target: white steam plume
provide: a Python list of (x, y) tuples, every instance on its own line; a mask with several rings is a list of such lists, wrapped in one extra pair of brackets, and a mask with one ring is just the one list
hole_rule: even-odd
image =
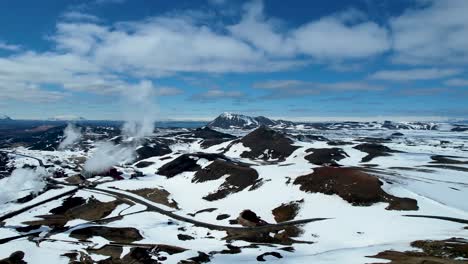
[(124, 117), (125, 122), (122, 129), (122, 132), (124, 136), (140, 139), (153, 133), (156, 119), (156, 110), (154, 103), (155, 89), (153, 83), (147, 80), (143, 80), (138, 84), (131, 87), (122, 93), (124, 107), (122, 108), (125, 110)]
[(131, 87), (122, 93), (122, 99), (124, 112), (124, 118), (125, 122), (122, 128), (122, 133), (128, 140), (126, 145), (116, 145), (110, 142), (103, 142), (99, 143), (96, 150), (86, 162), (84, 166), (84, 171), (90, 173), (101, 173), (105, 172), (113, 166), (116, 165), (133, 161), (136, 155), (135, 150), (137, 142), (145, 137), (153, 134), (156, 118), (156, 114), (154, 102), (155, 89), (153, 83), (147, 80), (143, 80), (138, 84)]
[(78, 141), (81, 137), (82, 136), (81, 131), (80, 129), (73, 124), (71, 123), (70, 122), (64, 130), (64, 136), (65, 136), (63, 140), (59, 145), (58, 149), (60, 150), (64, 149)]
[(127, 146), (121, 146), (115, 145), (110, 142), (99, 142), (97, 147), (90, 159), (88, 159), (84, 165), (84, 171), (92, 173), (101, 173), (105, 172), (110, 168), (115, 165), (123, 163), (131, 162), (134, 158), (134, 148)]
[(2, 191), (0, 193), (0, 205), (10, 201), (20, 198), (19, 195), (30, 193), (36, 193), (40, 191), (44, 188), (46, 184), (43, 178), (46, 176), (46, 172), (44, 168), (39, 167), (33, 170), (31, 169), (25, 169), (21, 168), (15, 169), (9, 177), (0, 180), (0, 183), (2, 187)]

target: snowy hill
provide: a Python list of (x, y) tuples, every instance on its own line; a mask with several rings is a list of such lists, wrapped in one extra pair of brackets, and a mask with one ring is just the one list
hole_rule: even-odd
[(1, 115), (0, 113), (0, 121), (8, 121), (12, 120), (11, 117), (10, 117), (6, 115)]
[(207, 125), (209, 127), (227, 129), (251, 129), (263, 125), (272, 126), (277, 123), (267, 118), (262, 116), (256, 117), (252, 117), (244, 115), (224, 112), (226, 113), (223, 113)]
[(251, 129), (256, 128), (262, 125), (279, 129), (306, 130), (354, 130), (358, 129), (379, 130), (449, 130), (454, 126), (440, 123), (428, 122), (398, 122), (390, 121), (360, 122), (352, 121), (330, 122), (295, 122), (284, 120), (273, 120), (263, 116), (254, 117), (240, 114), (230, 113), (223, 113), (206, 125), (211, 128), (228, 129)]

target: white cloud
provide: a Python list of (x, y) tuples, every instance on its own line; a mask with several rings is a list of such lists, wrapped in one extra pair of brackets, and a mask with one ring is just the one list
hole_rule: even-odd
[(84, 13), (74, 10), (73, 11), (69, 11), (64, 13), (62, 16), (63, 19), (73, 21), (84, 21), (99, 22), (100, 20), (98, 17), (93, 15)]
[(463, 71), (459, 69), (446, 69), (428, 68), (426, 69), (421, 69), (399, 70), (385, 70), (376, 72), (369, 76), (370, 79), (380, 80), (397, 81), (405, 81), (426, 80), (439, 79), (449, 77), (459, 74)]
[(2, 41), (0, 41), (0, 50), (15, 51), (19, 51), (21, 48), (21, 46), (17, 45), (9, 44)]
[(268, 81), (254, 83), (252, 87), (258, 89), (263, 89), (269, 92), (269, 93), (261, 98), (267, 99), (280, 99), (313, 95), (330, 92), (344, 92), (367, 91), (381, 91), (385, 89), (385, 87), (361, 81), (340, 82), (330, 83), (312, 82), (297, 80), (272, 80)]
[(357, 81), (328, 83), (312, 82), (303, 81), (299, 80), (269, 80), (271, 81), (259, 82), (253, 84), (253, 88), (261, 89), (274, 90), (290, 90), (295, 89), (310, 90), (333, 91), (379, 91), (384, 90), (384, 87), (364, 82)]
[(216, 99), (214, 100), (227, 99), (231, 99), (240, 100), (245, 99), (246, 94), (240, 91), (232, 90), (228, 91), (217, 89), (212, 89), (205, 92), (196, 94), (191, 97), (192, 100), (205, 101), (211, 100)]
[(450, 79), (444, 82), (445, 85), (452, 86), (463, 87), (468, 87), (468, 79), (454, 78), (455, 79)]
[(390, 23), (393, 34), (393, 47), (395, 54), (394, 61), (399, 63), (416, 64), (465, 64), (468, 60), (468, 16), (466, 15), (468, 8), (468, 1), (464, 0), (430, 0), (425, 2), (421, 7), (405, 11), (402, 15), (391, 19)]
[(228, 27), (229, 30), (233, 35), (246, 41), (255, 47), (274, 56), (296, 56), (301, 54), (311, 56), (315, 59), (326, 60), (339, 60), (366, 58), (380, 54), (390, 49), (390, 41), (388, 33), (386, 29), (373, 22), (366, 21), (363, 13), (353, 9), (323, 17), (321, 19), (307, 23), (301, 26), (287, 30), (282, 30), (280, 26), (281, 23), (274, 19), (267, 18), (263, 13), (263, 1), (254, 1), (249, 3), (244, 7), (245, 13), (239, 23)]

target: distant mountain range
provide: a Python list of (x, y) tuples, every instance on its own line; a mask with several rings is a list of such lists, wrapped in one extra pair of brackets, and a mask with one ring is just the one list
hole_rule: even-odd
[(63, 116), (57, 116), (49, 118), (48, 121), (85, 121), (86, 119), (82, 117), (78, 116), (70, 115), (65, 115)]
[(283, 120), (273, 120), (263, 116), (252, 117), (246, 115), (231, 113), (223, 113), (206, 125), (211, 128), (228, 129), (252, 129), (263, 125), (265, 126), (283, 129), (302, 129), (329, 130), (352, 129), (377, 129), (400, 130), (400, 129), (407, 130), (439, 130), (440, 124), (432, 122), (395, 122), (391, 121), (375, 122), (305, 122), (295, 122)]
[(12, 118), (6, 115), (0, 115), (0, 120), (4, 121), (8, 121), (12, 120)]

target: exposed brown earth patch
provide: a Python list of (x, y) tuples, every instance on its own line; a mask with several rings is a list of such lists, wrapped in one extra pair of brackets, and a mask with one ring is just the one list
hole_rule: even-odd
[(78, 197), (71, 197), (73, 198), (68, 198), (58, 207), (51, 210), (52, 215), (41, 215), (36, 217), (44, 219), (25, 222), (23, 223), (32, 226), (37, 226), (44, 225), (54, 227), (63, 227), (69, 221), (75, 219), (81, 219), (91, 221), (99, 220), (109, 215), (116, 207), (123, 202), (116, 200), (109, 202), (102, 202), (92, 197), (87, 200), (84, 204), (83, 199)]
[(296, 178), (294, 184), (300, 185), (300, 190), (307, 192), (316, 192), (330, 195), (335, 194), (350, 203), (356, 206), (369, 206), (378, 202), (386, 202), (390, 203), (386, 210), (417, 210), (418, 208), (416, 200), (408, 198), (401, 198), (390, 195), (383, 191), (381, 187), (382, 183), (378, 178), (361, 171), (355, 168), (320, 167), (315, 169), (313, 173)]
[(274, 215), (274, 218), (277, 223), (293, 220), (297, 215), (300, 209), (300, 205), (304, 202), (303, 198), (302, 200), (294, 201), (287, 203), (285, 203), (279, 206), (272, 210), (272, 214)]
[(422, 250), (422, 252), (418, 251), (409, 251), (401, 252), (389, 250), (370, 257), (391, 260), (391, 264), (450, 264), (467, 263), (468, 253), (468, 242), (466, 239), (458, 238), (452, 238), (450, 239), (437, 241), (431, 240), (421, 240), (412, 242), (411, 246)]
[(131, 243), (143, 239), (143, 238), (137, 229), (133, 228), (118, 228), (102, 226), (90, 226), (92, 227), (87, 227), (80, 229), (74, 230), (70, 233), (70, 237), (72, 237), (81, 240), (86, 240), (94, 236), (100, 236), (110, 241), (121, 243)]
[(163, 189), (155, 188), (142, 188), (144, 189), (130, 190), (126, 190), (129, 192), (136, 194), (149, 200), (153, 202), (167, 206), (175, 209), (179, 209), (177, 202), (170, 198), (170, 194), (167, 190)]

